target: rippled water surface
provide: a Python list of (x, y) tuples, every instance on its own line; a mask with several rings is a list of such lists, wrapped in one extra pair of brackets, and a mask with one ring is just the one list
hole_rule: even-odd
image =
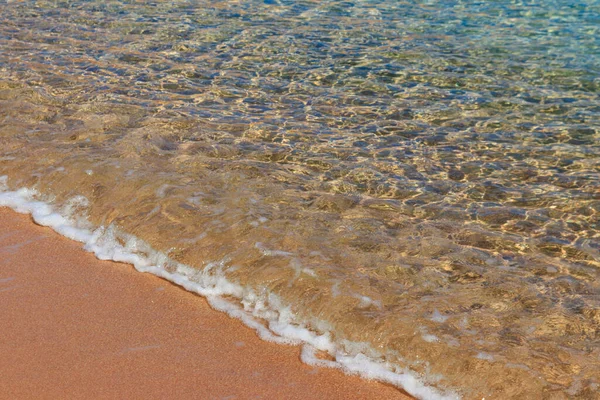
[(315, 332), (329, 331), (338, 343), (363, 342), (371, 345), (373, 356), (412, 370), (430, 385), (453, 390), (465, 398), (532, 399), (598, 398), (600, 375), (600, 4), (599, 0), (500, 1), (193, 1), (161, 2), (67, 1), (0, 1), (0, 175), (7, 175), (10, 188), (33, 187), (54, 204), (83, 213), (96, 225), (112, 225), (145, 240), (174, 259), (201, 270), (217, 262), (229, 279), (262, 293), (273, 293)]

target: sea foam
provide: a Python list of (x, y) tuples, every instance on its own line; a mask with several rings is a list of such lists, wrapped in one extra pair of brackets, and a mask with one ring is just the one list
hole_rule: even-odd
[[(13, 191), (9, 190), (6, 176), (0, 176), (0, 206), (10, 207), (17, 212), (31, 215), (37, 224), (49, 227), (65, 237), (83, 243), (84, 249), (95, 254), (97, 258), (131, 264), (139, 271), (153, 274), (172, 282), (191, 292), (199, 294), (206, 298), (211, 307), (241, 321), (256, 332), (261, 339), (281, 344), (302, 345), (301, 360), (309, 365), (341, 369), (345, 373), (392, 384), (421, 399), (443, 400), (458, 399), (458, 394), (429, 387), (412, 372), (365, 354), (377, 354), (368, 345), (361, 343), (351, 343), (344, 346), (331, 340), (330, 334), (326, 332), (319, 334), (303, 326), (292, 311), (290, 306), (286, 305), (273, 293), (259, 294), (251, 288), (244, 287), (228, 280), (223, 271), (226, 266), (226, 260), (210, 263), (202, 271), (176, 262), (163, 253), (157, 251), (141, 239), (118, 230), (114, 225), (95, 227), (85, 218), (75, 214), (76, 205), (81, 206), (86, 204), (86, 199), (78, 195), (59, 212), (51, 204), (38, 200), (41, 196), (35, 189), (23, 188)], [(327, 352), (334, 360), (318, 358), (316, 351)], [(226, 300), (225, 296), (239, 299), (239, 304)], [(364, 349), (350, 354), (343, 349)]]

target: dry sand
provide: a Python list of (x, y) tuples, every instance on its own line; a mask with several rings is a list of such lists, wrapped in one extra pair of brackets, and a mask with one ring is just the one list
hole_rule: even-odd
[(18, 214), (6, 208), (0, 208), (0, 399), (115, 398), (280, 399), (409, 399), (406, 395), (390, 386), (345, 375), (337, 370), (314, 368), (301, 363), (298, 346), (282, 346), (262, 341), (240, 322), (210, 308), (204, 299), (154, 276), (137, 272), (130, 265), (101, 261), (83, 250), (80, 244), (61, 237), (51, 229), (35, 225), (28, 216)]

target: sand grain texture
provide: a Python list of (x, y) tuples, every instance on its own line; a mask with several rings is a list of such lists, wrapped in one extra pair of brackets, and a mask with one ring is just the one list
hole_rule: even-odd
[(344, 375), (340, 371), (314, 368), (300, 363), (298, 347), (278, 345), (261, 341), (254, 332), (237, 321), (211, 309), (203, 299), (152, 275), (138, 273), (130, 265), (101, 261), (82, 249), (80, 244), (63, 238), (48, 228), (35, 225), (29, 217), (0, 207), (0, 399), (111, 398), (286, 399), (406, 399), (410, 398), (393, 387)]

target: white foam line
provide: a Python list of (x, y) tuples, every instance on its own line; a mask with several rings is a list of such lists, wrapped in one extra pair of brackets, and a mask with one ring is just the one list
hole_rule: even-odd
[[(204, 296), (212, 307), (240, 320), (249, 327), (255, 330), (261, 339), (282, 344), (293, 344), (302, 345), (301, 360), (310, 365), (342, 369), (346, 373), (393, 384), (420, 399), (442, 400), (459, 399), (456, 393), (444, 393), (426, 385), (407, 369), (401, 369), (388, 363), (370, 358), (360, 352), (350, 355), (342, 350), (342, 346), (333, 342), (327, 332), (320, 335), (301, 325), (292, 311), (273, 293), (261, 297), (253, 290), (228, 281), (223, 272), (226, 262), (210, 263), (201, 271), (175, 262), (162, 253), (155, 251), (146, 243), (138, 238), (118, 231), (113, 226), (93, 228), (82, 218), (76, 219), (71, 215), (64, 216), (54, 210), (50, 204), (34, 199), (39, 195), (35, 190), (23, 188), (10, 192), (6, 184), (8, 178), (3, 175), (0, 179), (0, 206), (10, 207), (17, 212), (31, 214), (36, 223), (50, 227), (63, 236), (84, 243), (84, 249), (95, 254), (100, 260), (110, 260), (132, 264), (138, 271), (150, 273), (172, 282), (190, 291)], [(316, 355), (316, 350), (324, 351), (334, 357), (335, 361), (319, 359)], [(238, 298), (243, 307), (226, 300), (223, 296)], [(355, 344), (357, 348), (366, 347)]]

